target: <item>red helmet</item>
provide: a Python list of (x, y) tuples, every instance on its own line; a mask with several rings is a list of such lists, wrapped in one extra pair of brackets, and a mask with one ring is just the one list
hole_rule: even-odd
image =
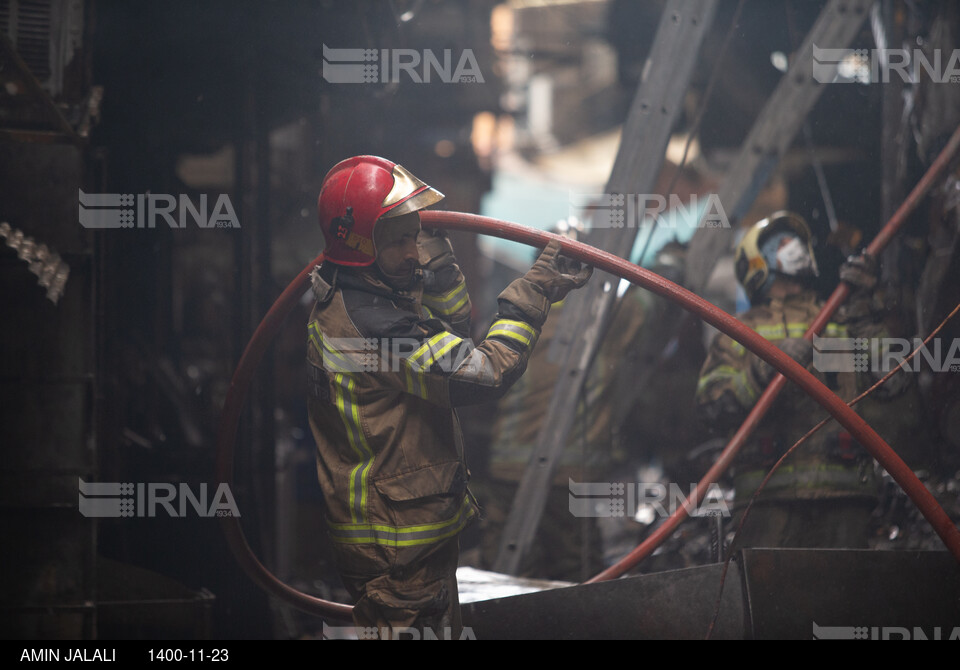
[(380, 157), (365, 155), (343, 160), (332, 168), (324, 179), (318, 199), (319, 222), (325, 239), (325, 258), (334, 263), (351, 266), (366, 266), (375, 263), (374, 227), (378, 220), (399, 216), (423, 209), (443, 199), (442, 194), (421, 181), (402, 166)]

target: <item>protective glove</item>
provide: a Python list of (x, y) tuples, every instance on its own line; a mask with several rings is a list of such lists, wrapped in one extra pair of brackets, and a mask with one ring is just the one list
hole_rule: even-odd
[(869, 322), (878, 319), (883, 307), (875, 300), (874, 291), (878, 281), (878, 263), (875, 257), (865, 254), (849, 257), (842, 265), (839, 272), (840, 279), (848, 283), (852, 288), (851, 294), (844, 304), (837, 310), (837, 320), (842, 323), (852, 324)]
[[(778, 348), (803, 367), (808, 368), (813, 360), (813, 346), (811, 341), (801, 338), (787, 338), (777, 344)], [(760, 358), (755, 356), (751, 362), (751, 373), (760, 388), (766, 388), (777, 372), (776, 368)]]
[(856, 289), (873, 290), (877, 284), (878, 276), (878, 263), (875, 257), (864, 253), (849, 257), (841, 266), (839, 272), (840, 279), (848, 283)]
[(593, 270), (592, 266), (584, 265), (572, 259), (560, 255), (561, 246), (559, 241), (553, 239), (547, 246), (523, 278), (536, 286), (551, 304), (564, 299), (569, 292), (585, 285), (592, 275)]
[(426, 293), (441, 293), (453, 287), (460, 278), (460, 271), (458, 267), (452, 246), (444, 231), (437, 229), (426, 229), (421, 231), (418, 241), (419, 257), (423, 279), (423, 288)]
[(454, 253), (452, 246), (444, 231), (437, 229), (422, 229), (418, 238), (419, 253), (421, 266), (428, 269), (436, 270), (449, 265), (455, 262)]

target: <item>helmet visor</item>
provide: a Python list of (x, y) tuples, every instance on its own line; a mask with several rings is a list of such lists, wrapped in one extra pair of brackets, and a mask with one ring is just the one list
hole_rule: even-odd
[(382, 202), (380, 207), (389, 209), (381, 215), (381, 218), (390, 218), (407, 214), (423, 209), (438, 202), (444, 198), (443, 194), (427, 185), (410, 172), (400, 165), (395, 165), (392, 172), (394, 180), (393, 186)]

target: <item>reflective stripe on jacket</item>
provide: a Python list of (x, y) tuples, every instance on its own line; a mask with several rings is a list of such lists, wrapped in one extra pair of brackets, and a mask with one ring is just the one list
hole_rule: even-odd
[[(776, 488), (789, 489), (794, 497), (817, 497), (823, 495), (875, 495), (875, 485), (864, 479), (863, 462), (872, 460), (864, 449), (856, 444), (853, 459), (844, 447), (849, 436), (834, 422), (815, 434), (790, 457), (789, 467), (778, 474), (777, 486), (764, 487), (768, 497), (776, 496)], [(726, 335), (718, 334), (712, 342), (699, 378), (696, 399), (701, 412), (725, 432), (738, 426), (752, 408), (765, 388), (754, 376), (756, 356)], [(788, 385), (738, 455), (734, 469), (741, 483), (758, 472), (765, 473), (781, 455), (827, 414), (812, 398), (792, 384)], [(806, 292), (752, 308), (737, 318), (775, 344), (783, 339), (802, 337), (821, 310), (821, 304), (813, 292)], [(813, 364), (809, 370), (846, 402), (865, 388), (865, 379), (855, 372), (822, 373)], [(848, 328), (843, 324), (829, 323), (822, 337), (848, 337)], [(850, 469), (850, 475), (823, 477), (822, 472)], [(737, 489), (737, 497), (749, 497), (753, 490)]]
[(413, 563), (462, 530), (477, 512), (467, 488), (468, 475), (455, 406), (496, 399), (522, 374), (543, 324), (526, 314), (549, 311), (547, 301), (530, 286), (514, 283), (501, 295), (501, 311), (482, 342), (475, 346), (467, 336), (471, 306), (461, 274), (455, 286), (427, 299), (419, 289), (406, 293), (395, 292), (377, 279), (372, 269), (339, 269), (330, 277), (332, 288), (315, 306), (308, 324), (308, 365), (312, 390), (308, 400), (309, 420), (317, 448), (318, 477), (325, 497), (330, 534), (339, 555), (353, 574), (374, 574)]

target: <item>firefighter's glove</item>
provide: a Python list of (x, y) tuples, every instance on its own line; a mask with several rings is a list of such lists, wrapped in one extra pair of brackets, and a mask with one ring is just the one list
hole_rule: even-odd
[(460, 279), (460, 272), (451, 243), (444, 232), (438, 229), (423, 229), (418, 237), (419, 257), (423, 279), (424, 290), (429, 293), (440, 293), (451, 288)]
[[(811, 341), (801, 338), (788, 338), (778, 342), (777, 347), (804, 368), (809, 367), (813, 360), (813, 347)], [(777, 372), (774, 367), (762, 359), (755, 356), (751, 363), (751, 374), (760, 388), (766, 388)]]
[(846, 282), (856, 289), (872, 291), (876, 286), (878, 279), (878, 263), (875, 257), (867, 254), (860, 254), (848, 258), (841, 266), (839, 271), (840, 279)]
[(593, 271), (592, 266), (584, 265), (577, 261), (565, 257), (560, 254), (561, 247), (559, 241), (553, 239), (547, 246), (523, 278), (536, 286), (551, 304), (563, 300), (570, 291), (584, 286), (591, 276)]
[(837, 311), (837, 320), (856, 328), (858, 324), (862, 325), (879, 319), (882, 311), (882, 306), (874, 293), (878, 280), (878, 261), (873, 257), (866, 254), (860, 254), (849, 258), (841, 267), (839, 272), (840, 278), (851, 286), (852, 290), (848, 299)]

